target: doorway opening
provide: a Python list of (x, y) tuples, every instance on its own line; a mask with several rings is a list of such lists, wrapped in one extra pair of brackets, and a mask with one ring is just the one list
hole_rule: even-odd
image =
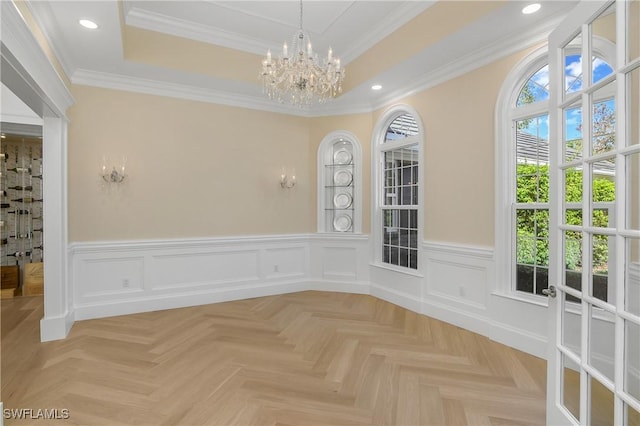
[(0, 212), (0, 244), (1, 298), (6, 299), (21, 296), (43, 295), (44, 285), (44, 244), (42, 151), (42, 126), (7, 123), (0, 124), (2, 130), (0, 142), (0, 196), (2, 208)]

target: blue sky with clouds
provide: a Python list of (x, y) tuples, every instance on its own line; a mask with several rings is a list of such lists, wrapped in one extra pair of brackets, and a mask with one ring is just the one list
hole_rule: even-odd
[[(565, 57), (565, 91), (570, 92), (575, 92), (582, 89), (582, 73), (583, 65), (581, 55), (569, 55)], [(548, 100), (549, 95), (548, 91), (549, 85), (549, 71), (547, 65), (535, 73), (528, 82), (530, 90), (536, 101)], [(567, 111), (565, 115), (565, 132), (567, 140), (577, 139), (581, 137), (581, 133), (579, 129), (582, 122), (581, 108), (574, 108)], [(534, 120), (531, 120), (528, 127), (520, 130), (537, 136), (538, 138), (548, 139), (549, 128), (548, 115), (544, 115)], [(592, 64), (593, 77), (594, 83), (599, 81), (613, 72), (612, 68), (604, 61), (598, 57), (594, 57)], [(610, 108), (614, 108), (614, 101), (606, 101)]]

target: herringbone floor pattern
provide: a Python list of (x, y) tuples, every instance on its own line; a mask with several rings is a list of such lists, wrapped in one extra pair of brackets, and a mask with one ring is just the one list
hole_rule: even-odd
[(305, 292), (195, 307), (77, 322), (66, 340), (39, 344), (38, 320), (42, 317), (42, 298), (28, 297), (2, 301), (2, 400), (5, 408), (67, 408), (71, 417), (59, 424), (242, 425), (540, 425), (545, 423), (545, 362), (449, 324), (431, 319), (369, 296), (323, 292)]

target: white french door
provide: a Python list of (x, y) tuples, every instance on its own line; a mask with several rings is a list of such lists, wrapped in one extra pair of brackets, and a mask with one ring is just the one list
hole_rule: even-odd
[[(640, 0), (596, 1), (582, 1), (549, 37), (550, 70), (551, 206), (551, 248), (549, 314), (549, 335), (547, 421), (550, 425), (575, 424), (640, 425)], [(616, 60), (607, 71), (594, 55), (594, 44), (615, 44)], [(581, 182), (581, 191), (576, 193), (576, 182)], [(576, 61), (576, 51), (581, 52)]]

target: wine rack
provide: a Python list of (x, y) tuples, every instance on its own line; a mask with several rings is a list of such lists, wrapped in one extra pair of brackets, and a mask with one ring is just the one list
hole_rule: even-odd
[(43, 226), (42, 215), (43, 211), (42, 200), (43, 196), (42, 187), (42, 142), (40, 138), (5, 135), (2, 140), (0, 147), (0, 193), (2, 197), (2, 207), (0, 215), (0, 265), (6, 269), (17, 266), (22, 271), (27, 263), (43, 262)]

